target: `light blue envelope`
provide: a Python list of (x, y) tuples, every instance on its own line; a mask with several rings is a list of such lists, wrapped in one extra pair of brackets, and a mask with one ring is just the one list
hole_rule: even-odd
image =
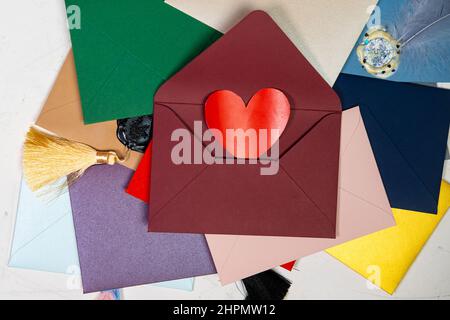
[[(62, 192), (56, 197), (45, 196), (38, 198), (28, 187), (24, 179), (22, 179), (19, 198), (14, 232), (8, 266), (41, 271), (73, 274), (74, 268), (79, 268), (78, 256), (70, 202), (69, 192)], [(189, 291), (193, 291), (193, 278), (182, 279), (154, 284), (156, 286)], [(65, 183), (63, 179), (56, 184)]]
[(68, 192), (62, 192), (59, 196), (52, 199), (45, 197), (39, 200), (28, 187), (22, 178), (17, 211), (15, 227), (10, 257), (9, 266), (44, 271), (62, 273), (69, 273), (68, 269), (72, 268), (79, 265), (77, 251), (74, 228), (72, 218), (69, 194)]
[(187, 291), (193, 291), (194, 279), (195, 278), (184, 278), (186, 279), (181, 279), (169, 281), (158, 283), (152, 284), (152, 286), (162, 287), (172, 289), (177, 289)]
[[(400, 56), (400, 64), (396, 73), (387, 79), (392, 81), (405, 82), (430, 83), (443, 82), (450, 82), (450, 38), (439, 43), (440, 49), (439, 54), (430, 54), (426, 56), (421, 55), (417, 57), (406, 53)], [(380, 21), (382, 26), (392, 26), (396, 21), (401, 24), (402, 14), (402, 8), (411, 0), (380, 0), (378, 4), (380, 16)], [(361, 42), (368, 28), (365, 27), (346, 63), (342, 71), (343, 73), (369, 77), (374, 77), (364, 70), (357, 57), (356, 49)], [(440, 59), (440, 63), (436, 62)]]

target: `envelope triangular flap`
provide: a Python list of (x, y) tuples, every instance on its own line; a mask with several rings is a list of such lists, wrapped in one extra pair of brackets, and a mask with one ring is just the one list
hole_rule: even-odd
[[(411, 84), (403, 89), (395, 82), (392, 86), (386, 86), (384, 96), (392, 97), (396, 95), (402, 97), (405, 103), (399, 103), (387, 108), (387, 104), (370, 104), (364, 113), (370, 112), (383, 131), (387, 133), (390, 139), (414, 170), (428, 190), (433, 196), (437, 207), (443, 164), (450, 121), (450, 90), (433, 88)], [(429, 168), (439, 168), (434, 172), (430, 172)]]
[[(359, 199), (363, 199), (366, 202), (380, 208), (380, 212), (385, 214), (390, 219), (392, 219), (392, 213), (373, 153), (365, 128), (364, 120), (362, 119), (359, 106), (346, 111), (346, 117), (342, 117), (342, 131), (340, 163), (340, 173), (339, 186), (342, 192), (347, 192)], [(368, 185), (367, 181), (373, 182)], [(348, 174), (341, 174), (344, 172)]]
[[(152, 170), (151, 181), (152, 186), (151, 193), (155, 193), (155, 188), (158, 188), (158, 196), (150, 196), (151, 202), (151, 206), (150, 217), (168, 202), (172, 200), (174, 196), (186, 187), (191, 181), (205, 170), (208, 166), (204, 163), (200, 164), (184, 165), (171, 165), (169, 171), (163, 167), (159, 167), (157, 162), (156, 165), (151, 165), (157, 168)], [(154, 132), (157, 133), (157, 139), (154, 139), (152, 149), (154, 157), (155, 153), (160, 163), (172, 163), (172, 152), (173, 144), (163, 142), (169, 142), (173, 133), (173, 128), (187, 128), (180, 118), (168, 107), (163, 106), (159, 106), (155, 111)], [(190, 141), (191, 162), (194, 162), (194, 140), (197, 139), (198, 143), (202, 143), (192, 134), (194, 133), (188, 130)]]
[[(341, 113), (330, 114), (317, 124), (312, 131), (303, 137), (299, 143), (294, 144), (291, 150), (283, 156), (280, 162), (280, 168), (285, 171), (288, 175), (305, 194), (320, 212), (331, 224), (335, 225), (336, 221), (337, 199), (337, 190), (339, 154), (339, 150), (340, 144), (335, 142), (340, 139)], [(328, 159), (323, 162), (317, 159)]]
[(229, 259), (240, 246), (240, 240), (242, 237), (252, 239), (252, 236), (226, 235), (212, 235), (206, 234), (205, 236), (208, 243), (208, 247), (218, 249), (216, 250), (211, 250), (211, 254), (216, 268), (219, 274), (226, 265)]
[(233, 91), (247, 101), (260, 89), (268, 87), (278, 88), (284, 92), (290, 100), (292, 109), (305, 109), (329, 111), (341, 111), (339, 99), (335, 93), (286, 36), (269, 15), (262, 11), (255, 11), (250, 14), (236, 26), (197, 57), (161, 87), (155, 96), (155, 103), (180, 103), (203, 104), (209, 94), (217, 90), (225, 89)]
[[(325, 212), (305, 194), (294, 180), (290, 179), (284, 171), (272, 176), (260, 176), (258, 166), (218, 165), (205, 166), (203, 171), (182, 188), (182, 192), (174, 192), (171, 199), (161, 206), (158, 200), (158, 208), (152, 209), (154, 197), (151, 197), (151, 208), (149, 216), (149, 231), (156, 232), (229, 234), (272, 235), (292, 237), (300, 235), (308, 237), (330, 238), (335, 236), (335, 218), (329, 210)], [(198, 214), (205, 211), (209, 207), (209, 214)], [(239, 179), (230, 179), (230, 176), (239, 177)], [(157, 174), (155, 169), (152, 174)]]
[[(246, 206), (248, 211), (268, 214), (266, 221), (263, 215), (255, 216), (255, 220), (251, 222), (252, 229), (259, 229), (254, 235), (265, 235), (267, 226), (277, 235), (288, 236), (295, 236), (300, 233), (304, 236), (333, 237), (335, 233), (338, 172), (339, 134), (341, 114), (320, 112), (321, 121), (317, 122), (317, 116), (310, 111), (303, 115), (302, 124), (293, 120), (288, 137), (300, 139), (281, 157), (279, 174), (272, 176), (260, 176), (260, 165), (207, 165), (203, 163), (187, 165), (172, 165), (171, 155), (176, 142), (170, 142), (174, 128), (188, 129), (190, 139), (201, 146), (202, 142), (195, 136), (191, 126), (192, 119), (199, 119), (203, 106), (183, 104), (171, 106), (157, 104), (155, 108), (154, 147), (151, 184), (151, 209), (149, 213), (149, 230), (156, 232), (175, 232), (174, 226), (178, 225), (176, 232), (190, 232), (185, 226), (195, 221), (196, 233), (233, 234), (233, 230), (237, 232), (234, 223)], [(290, 204), (276, 220), (281, 224), (276, 227), (272, 221), (274, 213), (282, 207), (286, 207), (286, 203)], [(199, 210), (210, 207), (209, 220), (197, 218)], [(294, 135), (300, 129), (304, 130), (310, 127), (314, 128), (303, 136)], [(259, 198), (261, 194), (279, 194), (275, 202), (273, 197)], [(219, 229), (214, 229), (217, 218), (222, 220)], [(191, 162), (196, 147), (191, 143)], [(294, 226), (296, 220), (301, 224), (290, 230), (286, 225)], [(246, 235), (247, 220), (241, 232)], [(257, 198), (248, 197), (250, 190)], [(258, 203), (261, 207), (256, 209), (252, 203)], [(167, 224), (170, 220), (171, 227), (167, 230)], [(227, 212), (226, 216), (217, 213)], [(204, 188), (210, 184), (212, 188)], [(186, 211), (181, 208), (191, 208)], [(182, 218), (178, 216), (183, 211)], [(324, 136), (331, 137), (323, 140)], [(220, 186), (220, 191), (215, 190)]]
[[(406, 157), (401, 148), (393, 143), (391, 136), (381, 127), (379, 122), (374, 117), (372, 112), (363, 109), (362, 113), (367, 121), (366, 127), (370, 135), (369, 137), (377, 158), (385, 186), (388, 191), (388, 197), (393, 208), (408, 208), (413, 211), (433, 213), (437, 213), (437, 198), (439, 194), (439, 190), (433, 190), (428, 188), (420, 174), (416, 169), (415, 161)], [(413, 155), (414, 158), (418, 150), (416, 148)]]
[[(279, 154), (282, 158), (294, 145), (300, 141), (322, 121), (332, 114), (327, 111), (316, 111), (312, 112), (301, 110), (291, 110), (290, 118), (279, 142)], [(156, 103), (154, 112), (155, 127), (158, 126), (158, 119), (165, 119), (165, 116), (160, 116), (160, 108), (165, 115), (176, 118), (180, 125), (180, 128), (185, 128), (194, 134), (194, 123), (198, 121), (202, 122), (202, 135), (208, 128), (204, 120), (204, 109), (203, 105), (195, 104), (186, 104), (166, 103), (168, 104)], [(194, 137), (205, 146), (210, 142), (202, 142), (202, 137)], [(156, 129), (154, 131), (154, 138), (158, 138), (159, 134)], [(270, 149), (268, 155), (262, 158), (271, 157)], [(222, 153), (227, 154), (224, 148)], [(171, 111), (169, 114), (167, 110)]]

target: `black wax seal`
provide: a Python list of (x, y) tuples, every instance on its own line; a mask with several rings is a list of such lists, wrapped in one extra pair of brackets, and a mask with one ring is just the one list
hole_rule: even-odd
[(147, 116), (142, 116), (117, 120), (117, 137), (121, 143), (130, 149), (137, 152), (144, 153), (152, 137), (152, 128), (153, 120), (151, 115), (145, 115)]

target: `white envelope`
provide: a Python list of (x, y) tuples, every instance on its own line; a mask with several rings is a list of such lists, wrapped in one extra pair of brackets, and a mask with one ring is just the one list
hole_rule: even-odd
[(216, 29), (224, 33), (237, 23), (249, 13), (255, 10), (264, 10), (273, 18), (302, 53), (329, 84), (333, 85), (345, 63), (357, 40), (369, 18), (373, 8), (379, 0), (251, 0), (166, 0), (165, 2)]

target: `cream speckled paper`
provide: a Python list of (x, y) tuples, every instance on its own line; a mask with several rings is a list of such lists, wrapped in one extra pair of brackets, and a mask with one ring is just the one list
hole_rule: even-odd
[(337, 1), (323, 0), (191, 0), (166, 0), (167, 3), (218, 30), (224, 33), (237, 23), (250, 12), (256, 10), (264, 10), (273, 18), (307, 59), (327, 81), (330, 85), (334, 83), (347, 59), (371, 13), (370, 7), (376, 4), (378, 0), (341, 0)]

